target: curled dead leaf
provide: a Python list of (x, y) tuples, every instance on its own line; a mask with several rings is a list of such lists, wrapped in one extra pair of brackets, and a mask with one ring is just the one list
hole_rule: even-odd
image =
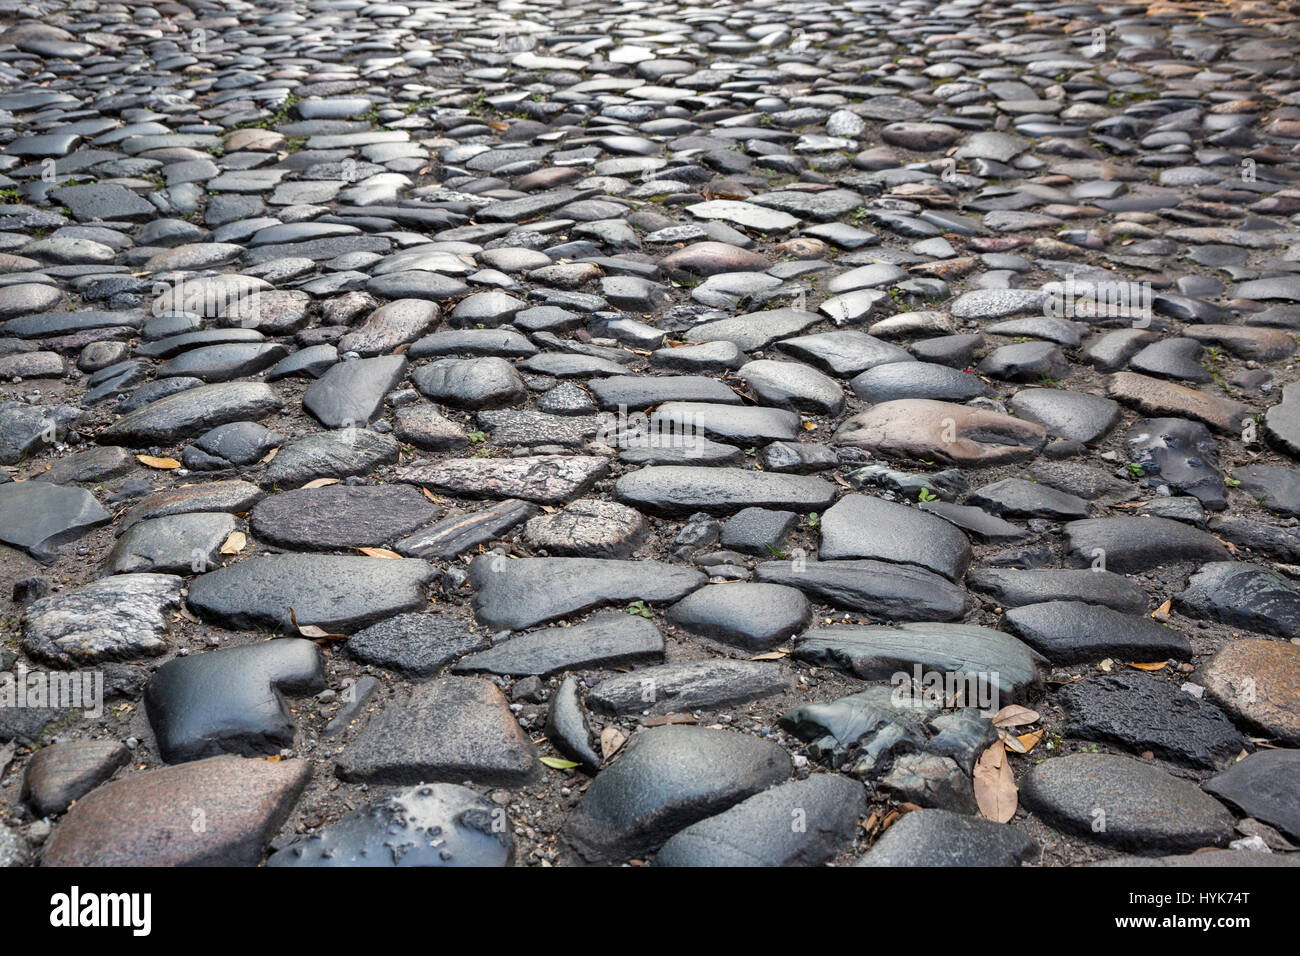
[(222, 546), (219, 553), (223, 555), (237, 555), (243, 550), (247, 543), (247, 539), (245, 533), (240, 531), (232, 531)]
[(340, 483), (340, 479), (336, 478), (319, 478), (310, 481), (301, 487), (304, 489), (310, 489), (322, 487), (334, 484)]
[(347, 640), (347, 635), (330, 633), (315, 625), (300, 625), (297, 620), (295, 610), (290, 606), (290, 617), (293, 625), (302, 637), (320, 641), (328, 641)]
[(1132, 668), (1144, 671), (1158, 671), (1163, 669), (1168, 666), (1168, 661), (1161, 661), (1148, 663), (1136, 662), (1130, 662), (1129, 665)]

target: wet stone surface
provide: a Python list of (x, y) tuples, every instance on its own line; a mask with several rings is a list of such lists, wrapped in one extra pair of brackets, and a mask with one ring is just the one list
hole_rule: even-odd
[[(477, 865), (1175, 865), (1263, 826), (1297, 839), (1292, 793), (1300, 731), (1300, 372), (1300, 45), (1295, 9), (1283, 3), (1134, 5), (848, 0), (631, 4), (422, 0), (150, 4), (51, 0), (0, 3), (0, 864)], [(1018, 807), (996, 823), (980, 775), (1001, 756)], [(1298, 856), (1276, 839), (1270, 854), (1221, 849), (1204, 860)], [(190, 805), (207, 807), (208, 829), (191, 830)], [(18, 699), (31, 675), (51, 693)]]

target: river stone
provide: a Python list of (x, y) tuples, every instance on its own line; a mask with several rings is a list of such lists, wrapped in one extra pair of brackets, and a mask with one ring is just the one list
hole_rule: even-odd
[(1042, 388), (1027, 388), (1019, 391), (1011, 398), (1010, 407), (1018, 417), (1043, 426), (1050, 435), (1072, 441), (1091, 443), (1101, 440), (1120, 420), (1120, 409), (1118, 403), (1103, 397), (1064, 389)]
[(1074, 601), (1056, 600), (1009, 609), (1003, 616), (1004, 625), (1055, 664), (1087, 663), (1111, 657), (1140, 662), (1152, 662), (1171, 658), (1185, 660), (1191, 657), (1192, 649), (1186, 638), (1176, 630), (1164, 626), (1148, 617), (1125, 615), (1104, 606)]
[(406, 357), (398, 355), (359, 359), (335, 364), (309, 385), (302, 399), (303, 407), (327, 428), (365, 427), (378, 416), (383, 406), (384, 398), (406, 375), (407, 363)]
[(295, 727), (283, 694), (303, 695), (323, 690), (326, 685), (323, 659), (319, 648), (311, 641), (298, 638), (285, 638), (174, 658), (158, 668), (145, 691), (145, 703), (161, 756), (169, 763), (179, 763), (227, 753), (249, 756), (274, 753), (294, 745)]
[(241, 528), (238, 520), (231, 514), (207, 512), (193, 512), (150, 519), (133, 524), (120, 537), (106, 560), (109, 571), (114, 574), (149, 572), (180, 574), (199, 573), (220, 564), (220, 549), (232, 533)]
[(1129, 757), (1100, 754), (1074, 754), (1041, 761), (1023, 780), (1020, 793), (1025, 807), (1052, 825), (1106, 844), (1149, 854), (1161, 852), (1187, 852), (1204, 847), (1226, 845), (1232, 834), (1233, 818), (1224, 807), (1192, 783), (1172, 776), (1155, 766)]
[(449, 559), (500, 538), (508, 531), (538, 513), (538, 506), (518, 499), (507, 499), (482, 510), (464, 514), (453, 515), (397, 542), (395, 549), (406, 556), (438, 559)]
[(1213, 536), (1179, 521), (1156, 517), (1087, 518), (1064, 525), (1068, 563), (1076, 567), (1097, 567), (1123, 573), (1138, 572), (1180, 561), (1211, 561), (1226, 560), (1229, 556), (1227, 549)]
[(1279, 575), (1267, 569), (1244, 563), (1228, 561), (1206, 563), (1189, 579), (1187, 589), (1174, 597), (1174, 608), (1188, 616), (1215, 620), (1233, 627), (1286, 637), (1300, 633), (1300, 593)]
[(959, 580), (969, 565), (971, 554), (970, 543), (962, 532), (947, 522), (905, 505), (866, 495), (852, 494), (843, 497), (820, 517), (821, 542), (819, 556), (822, 561), (861, 558), (916, 565), (941, 574), (952, 580)]
[(489, 497), (527, 500), (542, 504), (563, 504), (583, 494), (609, 470), (609, 459), (593, 456), (561, 456), (557, 455), (498, 459), (484, 458), (448, 459), (427, 465), (414, 465), (399, 470), (399, 479), (442, 493), (471, 498)]
[(859, 818), (866, 812), (866, 793), (861, 783), (837, 774), (815, 774), (805, 779), (784, 783), (752, 796), (721, 813), (685, 828), (669, 839), (655, 856), (654, 866), (693, 867), (817, 866), (834, 856), (855, 834)]
[(993, 821), (940, 809), (922, 809), (907, 813), (890, 827), (855, 865), (861, 867), (892, 867), (896, 866), (957, 867), (1014, 866), (1029, 859), (1038, 850), (1033, 840), (1021, 831)]
[(775, 584), (739, 582), (706, 586), (691, 594), (667, 610), (666, 619), (672, 626), (746, 649), (756, 653), (769, 650), (805, 627), (812, 615), (808, 599), (796, 588)]
[(577, 692), (577, 679), (571, 674), (566, 676), (552, 696), (548, 705), (545, 729), (548, 738), (561, 753), (582, 765), (585, 772), (594, 775), (601, 767), (602, 759), (591, 747), (592, 734)]
[(26, 551), (38, 560), (48, 564), (57, 559), (59, 546), (80, 538), (92, 529), (111, 521), (111, 515), (103, 509), (91, 493), (79, 488), (69, 488), (45, 482), (29, 481), (0, 483), (0, 542)]
[(1300, 809), (1294, 797), (1300, 784), (1300, 763), (1296, 750), (1262, 750), (1247, 757), (1205, 782), (1205, 790), (1251, 817), (1276, 827), (1293, 839), (1300, 839)]
[(606, 611), (594, 615), (586, 622), (569, 627), (557, 627), (523, 634), (463, 658), (453, 669), (457, 673), (488, 673), (515, 676), (535, 675), (545, 677), (566, 671), (629, 667), (635, 664), (662, 662), (664, 654), (664, 636), (651, 621), (619, 611)]
[(331, 632), (354, 630), (400, 612), (417, 610), (425, 606), (423, 586), (433, 578), (436, 570), (420, 559), (381, 560), (367, 557), (312, 554), (273, 554), (253, 557), (203, 575), (191, 582), (187, 604), (199, 615), (216, 624), (237, 629), (273, 628), (286, 633), (297, 633), (289, 614), (292, 608), (300, 625), (315, 625)]
[(249, 514), (250, 527), (260, 538), (282, 547), (324, 551), (367, 546), (383, 546), (415, 531), (440, 513), (441, 509), (413, 487), (400, 485), (350, 486), (341, 484), (284, 492), (262, 499)]
[(713, 816), (786, 779), (791, 775), (791, 761), (782, 748), (771, 742), (728, 731), (681, 726), (668, 726), (642, 730), (635, 734), (618, 760), (597, 777), (563, 826), (562, 840), (577, 860), (590, 864), (608, 864), (637, 858), (662, 846), (672, 835), (701, 820)]
[(1068, 737), (1115, 744), (1139, 754), (1148, 750), (1162, 759), (1211, 769), (1229, 764), (1246, 746), (1246, 741), (1219, 709), (1162, 678), (1135, 672), (1121, 672), (1067, 684), (1060, 690), (1060, 699), (1068, 714), (1065, 733)]
[(1076, 601), (1107, 606), (1124, 614), (1145, 615), (1150, 603), (1146, 592), (1120, 575), (1102, 570), (1025, 570), (1010, 568), (980, 568), (967, 574), (966, 586), (975, 592), (987, 595), (1004, 608), (1054, 601)]
[(718, 514), (749, 507), (786, 509), (799, 512), (820, 511), (835, 501), (835, 486), (815, 476), (778, 474), (734, 468), (718, 468), (679, 466), (651, 466), (624, 475), (615, 482), (614, 498), (653, 514), (669, 516), (686, 515), (699, 511)]
[(282, 403), (267, 384), (256, 382), (229, 382), (196, 387), (161, 399), (122, 417), (102, 430), (96, 440), (102, 444), (122, 444), (131, 447), (165, 444), (202, 434), (215, 426), (237, 421), (258, 419), (280, 409)]
[(166, 516), (200, 512), (220, 512), (236, 514), (249, 510), (264, 494), (257, 486), (243, 480), (233, 479), (202, 483), (160, 491), (144, 497), (120, 519), (120, 530), (124, 531), (139, 522)]
[[(270, 761), (227, 756), (131, 774), (100, 787), (78, 801), (55, 829), (44, 849), (42, 862), (46, 867), (71, 866), (119, 867), (140, 866), (257, 866), (265, 848), (289, 815), (311, 777), (309, 760)], [(220, 812), (206, 813), (204, 827), (195, 827), (194, 808), (220, 808)]]
[(905, 399), (878, 404), (844, 422), (834, 434), (834, 444), (859, 448), (883, 456), (975, 467), (998, 465), (1031, 459), (1042, 449), (1047, 437), (1042, 426), (980, 409), (938, 401)]
[(434, 783), (408, 788), (360, 807), (333, 824), (277, 850), (267, 859), (267, 867), (504, 867), (514, 862), (514, 841), (508, 829), (493, 826), (500, 810), (488, 799), (463, 786), (450, 783)]
[(1292, 746), (1300, 743), (1300, 647), (1288, 642), (1244, 638), (1228, 643), (1203, 667), (1201, 678), (1212, 700), (1241, 725)]
[(860, 611), (872, 617), (893, 621), (941, 621), (956, 620), (964, 615), (967, 605), (966, 592), (943, 576), (918, 567), (870, 560), (820, 561), (796, 558), (788, 561), (765, 562), (755, 568), (757, 581), (794, 587), (813, 598), (837, 608)]
[(628, 558), (648, 535), (648, 526), (643, 516), (633, 508), (598, 499), (581, 499), (571, 503), (559, 512), (540, 515), (529, 520), (525, 527), (525, 537), (531, 547), (559, 556), (610, 558)]
[(723, 659), (706, 660), (646, 667), (605, 680), (590, 691), (587, 697), (587, 705), (594, 710), (617, 715), (642, 713), (657, 714), (711, 710), (743, 704), (784, 692), (789, 684), (778, 664)]
[(931, 672), (969, 674), (1003, 704), (1025, 699), (1036, 691), (1039, 683), (1038, 662), (1042, 659), (1035, 651), (1007, 633), (979, 626), (950, 623), (907, 623), (885, 626), (838, 626), (808, 630), (796, 640), (794, 658), (820, 665), (840, 667), (865, 680), (888, 680), (901, 671), (910, 675), (915, 666)]
[(125, 574), (104, 577), (72, 590), (57, 593), (34, 602), (27, 608), (22, 648), (35, 659), (66, 668), (158, 656), (166, 652), (168, 646), (163, 637), (170, 619), (170, 614), (180, 603), (181, 577), (163, 574)]
[(440, 359), (417, 369), (410, 375), (412, 380), (421, 393), (437, 402), (458, 407), (474, 409), (502, 408), (517, 404), (527, 398), (527, 391), (521, 378), (511, 363), (502, 358), (488, 357), (471, 359)]
[(520, 630), (606, 604), (639, 601), (660, 603), (676, 601), (705, 583), (707, 577), (698, 571), (650, 560), (632, 561), (579, 558), (527, 558), (511, 560), (495, 556), (480, 556), (471, 564), (470, 578), (474, 587), (473, 606), (478, 621), (489, 628)]
[(353, 634), (344, 645), (348, 653), (359, 661), (415, 677), (432, 676), (462, 656), (489, 647), (488, 634), (474, 631), (454, 618), (443, 614), (406, 613), (387, 618)]
[(391, 436), (367, 429), (349, 428), (336, 431), (307, 434), (286, 443), (267, 467), (261, 483), (275, 488), (300, 486), (315, 479), (330, 477), (339, 478), (367, 474), (379, 465), (395, 463), (400, 455), (400, 445)]
[(520, 728), (501, 691), (485, 679), (444, 676), (419, 686), (407, 701), (390, 703), (373, 716), (339, 758), (336, 769), (341, 779), (354, 782), (401, 784), (467, 781), (488, 786), (524, 787), (539, 775), (540, 769), (534, 746)]
[(72, 803), (80, 799), (114, 774), (116, 770), (130, 762), (131, 754), (127, 747), (115, 740), (85, 740), (55, 743), (37, 750), (28, 763), (23, 779), (22, 798), (39, 816), (52, 816), (64, 813)]

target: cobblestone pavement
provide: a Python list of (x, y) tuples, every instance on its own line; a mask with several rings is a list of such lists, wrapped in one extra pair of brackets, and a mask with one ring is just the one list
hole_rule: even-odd
[(1040, 865), (1300, 862), (1300, 467), (1300, 59), (1297, 3), (1075, 3), (911, 0), (280, 2), (0, 2), (0, 865)]

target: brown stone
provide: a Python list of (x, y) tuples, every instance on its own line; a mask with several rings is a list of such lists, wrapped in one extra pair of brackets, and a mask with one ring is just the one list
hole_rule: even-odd
[(1268, 363), (1289, 358), (1296, 352), (1296, 340), (1293, 335), (1278, 329), (1248, 326), (1206, 325), (1187, 327), (1182, 334), (1188, 338), (1220, 345), (1240, 358)]
[(846, 421), (834, 435), (835, 444), (855, 446), (884, 456), (971, 466), (994, 465), (1033, 458), (1046, 442), (1047, 432), (1039, 425), (1008, 416), (962, 405), (938, 401), (909, 399), (880, 403)]
[(311, 774), (311, 764), (306, 760), (278, 761), (222, 756), (130, 775), (100, 787), (75, 804), (54, 831), (46, 846), (42, 863), (46, 866), (256, 866), (262, 859), (264, 847), (277, 832), (301, 794)]
[(22, 797), (40, 817), (62, 813), (75, 801), (107, 779), (130, 759), (130, 751), (118, 741), (90, 740), (59, 743), (40, 749), (32, 758), (25, 771)]
[(1235, 719), (1288, 745), (1300, 745), (1300, 647), (1288, 642), (1259, 639), (1239, 639), (1221, 649), (1202, 671), (1202, 679), (1212, 699)]
[(1131, 372), (1117, 372), (1110, 377), (1107, 388), (1108, 396), (1152, 416), (1175, 415), (1203, 422), (1212, 429), (1222, 433), (1235, 433), (1240, 431), (1242, 423), (1252, 412), (1248, 406), (1230, 399), (1217, 397), (1195, 389)]
[(726, 243), (709, 241), (695, 243), (664, 258), (658, 265), (670, 276), (679, 277), (686, 275), (709, 276), (722, 273), (766, 270), (772, 264), (763, 256)]

